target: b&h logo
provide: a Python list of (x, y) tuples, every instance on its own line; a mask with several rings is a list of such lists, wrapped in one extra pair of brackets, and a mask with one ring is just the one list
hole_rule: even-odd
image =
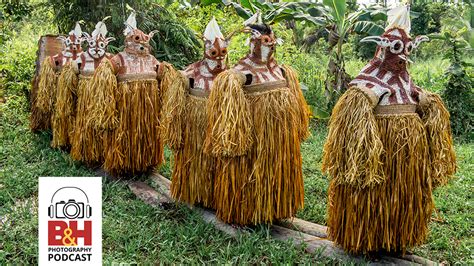
[(39, 264), (50, 265), (58, 264), (65, 265), (76, 265), (81, 264), (86, 265), (101, 265), (102, 255), (101, 219), (102, 214), (101, 205), (102, 201), (101, 188), (101, 177), (41, 177), (39, 184)]

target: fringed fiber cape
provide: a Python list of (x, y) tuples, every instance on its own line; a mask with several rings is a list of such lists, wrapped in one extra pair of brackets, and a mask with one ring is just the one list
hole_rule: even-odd
[(32, 104), (30, 120), (30, 127), (33, 131), (37, 131), (48, 130), (51, 128), (51, 121), (57, 83), (57, 74), (55, 70), (55, 66), (52, 57), (46, 57), (41, 65), (41, 68), (37, 78), (38, 82), (37, 90), (32, 91)]
[(214, 199), (217, 216), (225, 222), (243, 225), (265, 223), (272, 223), (274, 220), (293, 217), (298, 209), (303, 208), (304, 192), (300, 143), (308, 134), (308, 110), (295, 73), (290, 67), (284, 67), (287, 79), (255, 85), (244, 86), (245, 76), (234, 70), (229, 70), (222, 73), (215, 80), (211, 92), (207, 111), (209, 124), (205, 146), (206, 152), (216, 157), (216, 176), (214, 188)]
[(92, 78), (94, 74), (95, 68), (99, 66), (101, 61), (106, 58), (111, 58), (113, 55), (106, 53), (104, 57), (94, 58), (88, 53), (83, 53), (80, 57), (80, 69), (78, 89), (76, 93), (77, 99), (75, 123), (71, 141), (71, 156), (74, 160), (81, 161), (90, 166), (96, 166), (104, 161), (104, 130), (98, 129), (92, 124), (91, 116), (97, 97), (97, 90), (92, 86)]
[(208, 208), (213, 208), (213, 196), (214, 174), (215, 158), (209, 155), (204, 153), (204, 143), (206, 135), (207, 124), (207, 107), (209, 92), (207, 91), (189, 88), (189, 80), (183, 74), (166, 92), (162, 118), (163, 122), (164, 134), (163, 138), (173, 151), (174, 155), (173, 173), (172, 177), (171, 190), (172, 196), (176, 199), (193, 205), (199, 203)]
[(432, 191), (436, 186), (447, 183), (447, 177), (455, 172), (455, 159), (449, 122), (449, 114), (443, 105), (439, 96), (426, 92), (420, 92), (419, 104), (378, 105), (380, 99), (368, 88), (351, 87), (340, 99), (334, 108), (329, 127), (329, 134), (324, 148), (323, 171), (328, 173), (332, 178), (329, 189), (328, 216), (328, 236), (350, 253), (366, 253), (384, 250), (391, 252), (405, 252), (407, 248), (422, 244), (426, 239), (428, 232), (427, 226), (434, 206)]
[(57, 88), (52, 119), (52, 123), (53, 139), (50, 145), (54, 148), (69, 148), (71, 143), (70, 141), (72, 136), (74, 126), (76, 105), (76, 92), (78, 84), (78, 77), (77, 75), (78, 71), (76, 61), (68, 61), (62, 69), (57, 81)]
[(104, 59), (95, 72), (91, 86), (96, 90), (93, 110), (91, 116), (91, 121), (97, 129), (104, 129), (105, 146), (104, 155), (104, 168), (111, 174), (117, 176), (128, 176), (142, 173), (151, 170), (163, 162), (163, 144), (160, 135), (160, 117), (162, 102), (162, 92), (173, 82), (173, 78), (177, 75), (171, 65), (164, 62), (159, 65), (163, 69), (161, 83), (158, 84), (156, 72), (153, 76), (141, 74), (116, 74), (111, 61)]
[(91, 87), (92, 75), (79, 75), (79, 83), (77, 91), (77, 102), (76, 117), (72, 139), (71, 157), (75, 160), (84, 162), (89, 165), (95, 165), (103, 161), (104, 137), (104, 130), (95, 129), (91, 122), (90, 117), (94, 102), (95, 97), (93, 88)]

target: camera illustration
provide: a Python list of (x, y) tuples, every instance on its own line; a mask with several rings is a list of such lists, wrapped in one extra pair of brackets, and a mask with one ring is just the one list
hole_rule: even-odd
[[(75, 187), (62, 187), (56, 191), (53, 195), (51, 199), (51, 204), (48, 209), (48, 215), (50, 218), (65, 219), (77, 219), (90, 218), (92, 214), (92, 208), (90, 207), (88, 198), (86, 194), (82, 189)], [(68, 199), (67, 202), (63, 200), (58, 201), (53, 204), (55, 196), (59, 191), (65, 189), (73, 189), (81, 191), (85, 197), (86, 203), (81, 201), (77, 201), (74, 199)]]

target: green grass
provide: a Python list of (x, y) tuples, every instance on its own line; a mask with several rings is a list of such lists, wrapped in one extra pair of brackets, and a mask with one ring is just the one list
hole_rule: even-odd
[[(258, 227), (251, 233), (241, 235), (235, 239), (228, 236), (203, 221), (197, 213), (181, 205), (173, 205), (167, 209), (150, 207), (135, 197), (123, 182), (103, 181), (103, 255), (104, 263), (138, 263), (151, 264), (156, 262), (169, 263), (211, 263), (215, 264), (232, 263), (246, 264), (277, 263), (329, 263), (334, 261), (315, 255), (305, 253), (303, 247), (297, 247), (290, 243), (272, 240), (268, 235), (268, 228), (264, 226)], [(8, 263), (37, 264), (37, 192), (39, 176), (94, 176), (93, 172), (81, 165), (73, 162), (66, 153), (49, 148), (49, 134), (35, 135), (28, 130), (28, 115), (26, 111), (26, 101), (21, 97), (11, 97), (0, 109), (0, 178), (0, 266)], [(161, 172), (169, 173), (169, 166), (164, 166)]]
[[(427, 243), (413, 250), (413, 253), (438, 262), (458, 263), (462, 265), (474, 263), (473, 257), (474, 243), (473, 233), (474, 211), (473, 201), (474, 167), (474, 143), (456, 143), (456, 149), (458, 168), (456, 176), (447, 186), (439, 188), (434, 192), (435, 205), (440, 217), (439, 221), (432, 220), (429, 225), (430, 233)], [(321, 173), (322, 148), (327, 131), (323, 126), (317, 126), (313, 131), (313, 135), (302, 145), (303, 161), (303, 169), (305, 177), (305, 208), (298, 213), (298, 217), (310, 221), (321, 224), (325, 224), (327, 193), (329, 178)], [(432, 215), (438, 220), (437, 214)]]
[[(246, 263), (335, 263), (319, 256), (305, 253), (302, 247), (297, 247), (288, 242), (280, 242), (268, 238), (266, 226), (257, 227), (252, 233), (241, 235), (235, 239), (224, 234), (202, 220), (197, 213), (181, 205), (173, 205), (168, 208), (153, 208), (138, 200), (123, 183), (104, 180), (103, 187), (103, 231), (104, 263), (151, 263), (159, 261), (166, 263)], [(93, 172), (80, 164), (73, 162), (68, 154), (49, 148), (49, 134), (34, 135), (29, 131), (25, 100), (21, 97), (12, 97), (0, 108), (0, 178), (0, 240), (0, 264), (11, 263), (35, 264), (37, 260), (37, 185), (38, 176), (94, 176)], [(474, 176), (474, 144), (458, 144), (456, 147), (459, 169), (455, 179), (446, 187), (438, 189), (435, 194), (437, 208), (443, 222), (430, 222), (431, 236), (426, 244), (414, 250), (414, 253), (437, 261), (463, 264), (472, 263), (473, 240), (472, 235), (473, 210), (472, 201), (472, 187)], [(298, 213), (298, 217), (325, 225), (326, 203), (328, 179), (320, 170), (322, 148), (327, 131), (323, 125), (313, 125), (312, 135), (302, 146), (305, 181), (305, 208)], [(169, 176), (169, 165), (165, 165), (159, 170)]]

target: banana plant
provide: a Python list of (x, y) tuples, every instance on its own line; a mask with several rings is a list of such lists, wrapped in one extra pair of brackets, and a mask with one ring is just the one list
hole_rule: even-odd
[(346, 8), (346, 0), (323, 0), (323, 4), (328, 12), (325, 13), (326, 27), (329, 31), (329, 41), (331, 53), (330, 59), (328, 65), (328, 73), (326, 83), (326, 95), (328, 99), (328, 109), (330, 110), (342, 93), (346, 90), (351, 78), (345, 71), (345, 62), (342, 50), (343, 45), (349, 34), (355, 33), (359, 34), (378, 35), (382, 34), (384, 29), (379, 23), (387, 20), (386, 10), (382, 8), (374, 6), (370, 6), (351, 13)]

